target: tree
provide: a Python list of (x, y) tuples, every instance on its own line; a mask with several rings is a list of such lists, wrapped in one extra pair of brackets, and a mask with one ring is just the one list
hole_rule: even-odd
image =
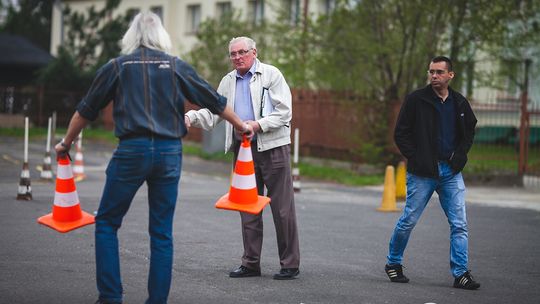
[(19, 35), (25, 37), (38, 46), (49, 52), (50, 40), (51, 19), (52, 11), (53, 1), (47, 0), (18, 0), (18, 6), (13, 3), (14, 2), (3, 3), (0, 9), (4, 9), (4, 5), (7, 12), (5, 22), (0, 25), (0, 31), (7, 33)]
[[(188, 62), (192, 64), (197, 70), (202, 75), (216, 88), (224, 75), (231, 70), (231, 66), (228, 54), (228, 43), (232, 37), (248, 36), (254, 39), (257, 43), (257, 49), (264, 50), (266, 44), (264, 39), (265, 33), (265, 24), (255, 25), (240, 18), (240, 12), (233, 10), (216, 19), (208, 19), (201, 23), (197, 34), (198, 42), (195, 46), (186, 56)], [(260, 58), (264, 58), (265, 51), (258, 53)]]
[[(491, 61), (498, 62), (501, 57), (507, 62), (521, 61), (524, 57), (536, 59), (539, 55), (540, 0), (465, 0), (447, 1), (425, 0), (337, 0), (334, 10), (330, 14), (306, 19), (304, 28), (292, 23), (283, 10), (276, 23), (266, 24), (263, 32), (266, 45), (262, 52), (267, 60), (281, 69), (292, 87), (303, 87), (343, 92), (335, 95), (356, 103), (356, 109), (351, 109), (351, 113), (368, 113), (359, 117), (361, 130), (353, 130), (350, 140), (359, 141), (359, 155), (375, 153), (391, 150), (397, 152), (393, 147), (392, 133), (397, 111), (406, 94), (426, 84), (428, 63), (436, 55), (448, 55), (455, 63), (456, 77), (452, 83), (452, 87), (471, 97), (475, 84), (487, 77), (475, 64), (479, 54), (488, 54)], [(224, 55), (214, 60), (215, 50), (226, 43), (238, 28), (249, 29), (249, 24), (235, 19), (208, 22), (208, 27), (202, 28), (200, 44), (193, 58), (196, 63), (202, 62), (207, 72), (211, 71), (217, 74), (217, 83), (226, 69), (228, 60)]]
[(107, 61), (119, 55), (120, 51), (119, 41), (127, 29), (129, 21), (125, 15), (119, 15), (113, 19), (112, 12), (120, 5), (120, 0), (107, 0), (104, 7), (97, 11), (93, 5), (84, 13), (73, 11), (67, 6), (63, 12), (67, 32), (64, 44), (59, 47), (57, 58), (40, 72), (40, 82), (53, 89), (77, 91), (88, 88), (97, 69)]

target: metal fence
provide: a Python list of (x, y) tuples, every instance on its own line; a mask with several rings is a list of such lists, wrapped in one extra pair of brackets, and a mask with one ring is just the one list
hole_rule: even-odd
[(474, 145), (469, 156), (470, 160), (468, 169), (471, 173), (488, 181), (497, 179), (502, 183), (510, 183), (540, 189), (540, 106), (528, 100), (525, 104), (518, 100), (511, 100), (505, 103), (473, 103), (473, 109), (478, 119)]
[[(524, 104), (519, 100), (488, 103), (473, 102), (472, 106), (478, 120), (474, 145), (469, 155), (469, 162), (465, 169), (468, 177), (482, 183), (523, 185), (540, 190), (540, 104), (528, 101)], [(294, 106), (293, 127), (301, 129), (301, 150), (312, 156), (327, 157), (338, 157), (344, 160), (353, 161), (357, 160), (352, 150), (354, 145), (348, 137), (338, 132), (348, 125), (360, 123), (357, 111), (352, 111), (350, 106), (334, 100), (331, 93), (310, 91), (293, 90), (293, 102)], [(19, 89), (11, 87), (0, 87), (0, 114), (24, 114), (30, 116), (33, 125), (44, 127), (49, 116), (56, 111), (58, 126), (66, 126), (77, 104), (84, 93), (43, 90), (39, 88)], [(195, 132), (188, 137), (192, 140), (201, 140), (200, 132)], [(100, 121), (107, 121), (107, 116)]]

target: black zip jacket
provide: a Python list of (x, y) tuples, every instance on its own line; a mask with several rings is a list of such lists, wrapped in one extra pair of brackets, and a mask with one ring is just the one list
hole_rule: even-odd
[[(438, 178), (438, 154), (437, 139), (439, 132), (439, 122), (440, 116), (436, 108), (435, 102), (440, 99), (430, 85), (411, 93), (406, 97), (399, 114), (394, 135), (395, 142), (403, 156), (408, 159), (407, 171), (415, 175), (432, 178)], [(456, 104), (456, 148), (449, 160), (450, 165), (454, 173), (460, 172), (464, 167), (467, 161), (467, 154), (473, 144), (474, 132), (477, 120), (467, 99), (459, 93), (449, 87), (449, 93)]]

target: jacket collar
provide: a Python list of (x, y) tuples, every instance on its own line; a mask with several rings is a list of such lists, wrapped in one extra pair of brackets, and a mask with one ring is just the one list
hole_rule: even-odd
[[(431, 84), (428, 84), (427, 86), (422, 89), (422, 99), (432, 104), (434, 104), (434, 100), (436, 100), (436, 98), (439, 98), (431, 86)], [(459, 105), (460, 105), (464, 102), (463, 97), (449, 86), (448, 88), (449, 94), (454, 101)]]
[[(254, 64), (256, 68), (254, 74), (262, 74), (262, 64), (256, 57)], [(227, 75), (232, 78), (235, 79), (237, 74), (237, 72), (234, 68), (234, 70), (230, 71)]]

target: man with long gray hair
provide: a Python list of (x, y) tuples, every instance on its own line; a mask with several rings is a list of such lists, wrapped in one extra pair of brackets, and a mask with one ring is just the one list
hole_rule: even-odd
[(182, 138), (187, 131), (184, 121), (184, 100), (188, 100), (230, 122), (238, 132), (252, 136), (253, 128), (238, 117), (226, 103), (226, 99), (220, 95), (205, 81), (199, 77), (192, 67), (178, 58), (167, 54), (171, 46), (171, 41), (158, 16), (149, 12), (137, 14), (122, 40), (122, 56), (113, 59), (99, 69), (87, 94), (79, 104), (70, 122), (65, 138), (55, 148), (57, 153), (69, 152), (72, 142), (86, 125), (97, 118), (100, 110), (114, 100), (113, 116), (115, 124), (115, 136), (119, 138), (119, 143), (106, 170), (107, 177), (96, 219), (95, 241), (97, 286), (99, 293), (98, 303), (121, 303), (123, 294), (120, 271), (118, 240), (117, 233), (136, 193), (145, 181), (148, 187), (150, 248), (151, 248), (147, 303), (166, 303), (170, 289), (173, 257), (173, 243), (172, 228), (182, 161)]

